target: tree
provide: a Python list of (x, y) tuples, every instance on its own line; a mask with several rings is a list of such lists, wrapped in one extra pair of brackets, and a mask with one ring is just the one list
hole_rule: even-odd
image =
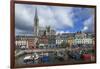
[(63, 41), (61, 44), (62, 49), (63, 48), (66, 48), (66, 42)]
[(70, 47), (69, 43), (66, 43), (66, 48), (69, 48)]
[(46, 27), (47, 31), (48, 32), (50, 32), (50, 26)]
[(46, 30), (45, 30), (43, 35), (45, 36), (46, 34)]

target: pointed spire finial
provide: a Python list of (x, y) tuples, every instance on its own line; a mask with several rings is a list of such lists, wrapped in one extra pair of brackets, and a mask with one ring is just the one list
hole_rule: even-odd
[(38, 36), (38, 32), (39, 28), (38, 29), (39, 25), (39, 21), (38, 17), (37, 8), (35, 8), (35, 12), (34, 21), (34, 32), (36, 36)]

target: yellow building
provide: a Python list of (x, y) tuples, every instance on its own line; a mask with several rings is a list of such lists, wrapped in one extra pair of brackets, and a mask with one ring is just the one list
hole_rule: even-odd
[(72, 44), (73, 46), (74, 41), (74, 37), (71, 37), (71, 36), (67, 38), (67, 42), (71, 48)]

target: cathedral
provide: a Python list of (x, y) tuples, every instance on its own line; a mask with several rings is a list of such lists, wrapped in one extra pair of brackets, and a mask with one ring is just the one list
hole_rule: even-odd
[[(47, 40), (48, 42), (48, 37), (47, 36), (51, 35), (55, 35), (56, 34), (55, 30), (51, 29), (51, 27), (50, 26), (46, 26), (44, 29), (44, 27), (40, 27), (39, 24), (39, 19), (38, 15), (37, 8), (35, 10), (34, 21), (33, 28), (34, 32), (33, 30), (33, 35), (31, 36), (27, 36), (23, 35), (22, 37), (22, 35), (16, 36), (16, 43), (15, 41), (16, 45), (16, 48), (30, 48), (31, 49), (36, 48), (36, 45), (38, 42), (41, 43), (47, 44), (48, 43)], [(50, 36), (49, 38), (51, 38)], [(27, 33), (26, 32), (26, 34), (27, 34)], [(42, 37), (43, 37), (43, 38), (42, 39)], [(39, 41), (40, 41), (41, 42), (39, 42)], [(47, 43), (45, 43), (45, 42), (46, 42)]]

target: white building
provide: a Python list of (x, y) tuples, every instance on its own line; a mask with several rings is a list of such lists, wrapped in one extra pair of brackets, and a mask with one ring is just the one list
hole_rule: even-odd
[(93, 40), (91, 36), (90, 38), (86, 33), (82, 33), (80, 32), (75, 34), (74, 42), (72, 43), (77, 44), (93, 44)]
[(20, 47), (28, 48), (28, 42), (25, 36), (16, 36), (16, 40), (15, 43), (17, 48), (19, 47), (22, 48)]
[(57, 35), (56, 36), (56, 44), (59, 45), (63, 42), (63, 39), (61, 39), (61, 35), (59, 34)]
[(74, 44), (92, 44), (93, 43), (92, 40), (93, 42), (92, 38), (81, 38), (77, 39), (78, 38), (74, 39)]
[(35, 45), (37, 41), (37, 38), (34, 36), (16, 36), (16, 42), (15, 40), (16, 48), (24, 48), (22, 47), (26, 48), (30, 48), (28, 47), (33, 46), (35, 48), (36, 45)]

